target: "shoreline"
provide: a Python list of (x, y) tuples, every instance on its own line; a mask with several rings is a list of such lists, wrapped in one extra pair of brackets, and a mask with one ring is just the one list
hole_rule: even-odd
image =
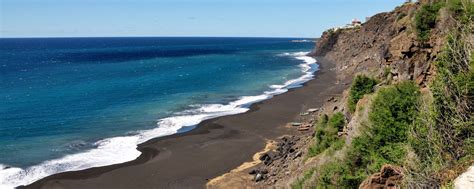
[[(272, 98), (274, 96), (287, 92), (289, 89), (301, 87), (303, 83), (313, 79), (315, 73), (318, 69), (317, 61), (312, 57), (306, 55), (310, 52), (298, 51), (278, 54), (277, 56), (287, 56), (302, 61), (298, 66), (301, 70), (302, 75), (296, 78), (284, 81), (283, 83), (270, 85), (268, 89), (257, 95), (245, 96), (241, 96), (234, 100), (223, 104), (204, 104), (194, 108), (183, 110), (181, 114), (158, 119), (157, 123), (158, 127), (150, 129), (137, 131), (137, 133), (133, 135), (118, 136), (102, 139), (94, 143), (98, 147), (81, 152), (72, 154), (68, 154), (60, 158), (48, 160), (36, 165), (25, 168), (11, 167), (7, 169), (0, 170), (0, 179), (5, 178), (3, 182), (0, 183), (0, 187), (12, 188), (15, 186), (27, 185), (37, 181), (48, 176), (66, 172), (83, 170), (96, 167), (100, 167), (129, 162), (139, 157), (141, 153), (138, 149), (139, 145), (151, 139), (187, 132), (193, 129), (200, 123), (209, 119), (247, 112), (252, 104)], [(91, 156), (94, 157), (106, 157), (98, 161), (75, 162)], [(121, 145), (120, 149), (114, 148)], [(106, 156), (111, 153), (115, 155)]]
[[(256, 166), (262, 162), (259, 158), (264, 154), (276, 148), (276, 141), (267, 141), (264, 149), (254, 154), (251, 161), (245, 162), (239, 166), (222, 175), (221, 175), (209, 180), (206, 184), (206, 188), (238, 188), (239, 185), (234, 184), (236, 183), (240, 184), (251, 181), (251, 175), (247, 174), (246, 170)], [(231, 177), (232, 179), (227, 178)]]
[[(136, 159), (125, 163), (101, 167), (97, 167), (79, 171), (66, 172), (48, 176), (24, 188), (58, 187), (77, 188), (119, 188), (160, 186), (167, 187), (180, 187), (199, 186), (204, 187), (208, 180), (224, 174), (246, 162), (251, 161), (253, 155), (264, 148), (266, 141), (274, 139), (285, 134), (291, 134), (298, 131), (283, 126), (298, 117), (299, 113), (309, 108), (319, 107), (326, 100), (325, 96), (340, 92), (345, 86), (336, 85), (336, 73), (332, 70), (334, 64), (323, 59), (317, 58), (320, 68), (313, 80), (306, 82), (303, 87), (291, 89), (285, 93), (277, 95), (272, 98), (251, 105), (249, 111), (241, 114), (231, 115), (205, 120), (194, 129), (190, 131), (153, 139), (139, 145), (137, 149), (143, 153)], [(307, 94), (316, 88), (321, 92), (313, 94)]]

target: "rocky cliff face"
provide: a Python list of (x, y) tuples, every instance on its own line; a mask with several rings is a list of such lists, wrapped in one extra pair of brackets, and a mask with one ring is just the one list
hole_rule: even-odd
[(427, 41), (423, 42), (419, 42), (411, 20), (420, 3), (411, 3), (397, 8), (393, 11), (379, 14), (373, 16), (367, 22), (363, 23), (361, 27), (348, 29), (330, 30), (323, 33), (314, 50), (311, 55), (324, 57), (337, 63), (339, 71), (350, 73), (363, 73), (369, 75), (383, 77), (391, 77), (392, 81), (407, 80), (414, 80), (421, 86), (425, 85), (433, 71), (430, 64), (436, 57), (443, 43), (441, 36), (448, 23), (448, 18), (441, 16), (441, 20), (432, 31), (432, 37)]
[[(441, 10), (436, 25), (431, 31), (430, 37), (425, 40), (419, 40), (415, 30), (414, 21), (416, 12), (424, 4), (431, 2), (427, 0), (414, 3), (408, 3), (396, 8), (392, 11), (375, 15), (359, 27), (344, 29), (331, 29), (323, 33), (321, 37), (317, 42), (314, 50), (310, 55), (318, 57), (323, 57), (336, 63), (339, 75), (339, 80), (347, 80), (357, 74), (363, 74), (378, 78), (383, 82), (394, 83), (406, 80), (412, 80), (422, 88), (427, 86), (436, 70), (432, 64), (436, 59), (443, 47), (446, 34), (454, 21), (445, 10)], [(397, 184), (403, 179), (403, 174), (400, 167), (385, 165), (379, 173), (376, 173), (369, 177), (361, 184), (359, 188), (397, 188)], [(345, 128), (347, 135), (348, 141), (355, 135), (352, 131), (357, 131), (357, 125), (360, 125), (361, 119), (357, 112), (352, 115), (346, 112), (349, 122)]]
[[(354, 182), (357, 178), (349, 173), (355, 171), (338, 164), (344, 164), (345, 158), (350, 155), (352, 141), (363, 133), (368, 127), (363, 125), (371, 124), (369, 119), (376, 93), (365, 94), (357, 103), (357, 107), (354, 112), (350, 112), (347, 104), (350, 90), (346, 90), (341, 94), (337, 94), (330, 98), (312, 114), (309, 122), (303, 124), (308, 124), (312, 126), (307, 133), (296, 136), (282, 138), (275, 149), (260, 154), (259, 158), (261, 162), (250, 170), (251, 178), (246, 174), (247, 181), (251, 180), (254, 183), (244, 184), (238, 179), (238, 185), (252, 186), (250, 188), (267, 188), (271, 186), (275, 188), (314, 188), (321, 182), (325, 186), (350, 186), (354, 189), (358, 184), (360, 189), (379, 188), (400, 188), (412, 175), (407, 168), (411, 164), (384, 164), (379, 171), (370, 171), (371, 175), (364, 174), (362, 179)], [(446, 10), (441, 9), (438, 13), (436, 23), (427, 39), (420, 40), (415, 29), (415, 16), (422, 6), (434, 0), (421, 0), (416, 3), (407, 3), (390, 12), (382, 13), (375, 15), (359, 27), (340, 29), (331, 29), (323, 33), (310, 55), (317, 57), (322, 62), (329, 60), (336, 64), (335, 71), (337, 78), (336, 84), (349, 87), (350, 81), (357, 74), (364, 74), (376, 78), (381, 82), (374, 87), (374, 91), (389, 86), (395, 86), (399, 81), (410, 80), (414, 81), (422, 88), (421, 93), (430, 94), (430, 88), (426, 86), (438, 77), (433, 63), (437, 58), (445, 44), (444, 40), (448, 31), (453, 25), (453, 19)], [(346, 124), (342, 131), (337, 131), (337, 137), (346, 142), (338, 149), (329, 149), (314, 156), (308, 156), (310, 147), (315, 144), (317, 121), (323, 115), (332, 115), (337, 112), (344, 113)], [(429, 185), (420, 184), (414, 186), (437, 186), (442, 184), (440, 179), (433, 183), (427, 179)], [(352, 159), (350, 166), (354, 166), (362, 160)], [(350, 175), (346, 180), (342, 181), (342, 175)], [(414, 151), (410, 151), (410, 158), (416, 155)], [(358, 169), (367, 172), (367, 168), (362, 167)], [(441, 172), (448, 172), (455, 176), (454, 172), (450, 170)], [(342, 183), (346, 185), (337, 185)]]

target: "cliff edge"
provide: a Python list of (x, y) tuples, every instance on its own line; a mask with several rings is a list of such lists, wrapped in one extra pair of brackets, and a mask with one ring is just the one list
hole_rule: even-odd
[[(446, 1), (422, 0), (415, 3), (407, 2), (391, 11), (374, 15), (367, 22), (355, 27), (332, 28), (324, 32), (310, 55), (323, 58), (337, 63), (337, 70), (341, 81), (352, 80), (351, 88), (342, 96), (345, 108), (323, 113), (321, 119), (331, 123), (331, 118), (340, 113), (344, 114), (346, 122), (344, 127), (331, 127), (327, 124), (316, 124), (312, 142), (308, 144), (307, 161), (306, 165), (313, 165), (296, 178), (290, 186), (294, 188), (322, 187), (397, 188), (437, 188), (441, 187), (474, 188), (474, 185), (460, 185), (454, 179), (474, 164), (473, 135), (474, 129), (472, 125), (474, 80), (472, 50), (474, 42), (473, 31), (474, 6), (471, 0), (450, 0)], [(337, 136), (327, 133), (332, 129), (338, 129)]]
[(474, 164), (473, 112), (474, 108), (474, 62), (472, 52), (474, 44), (474, 3), (470, 0), (421, 0), (415, 3), (408, 2), (396, 7), (393, 11), (376, 14), (366, 22), (352, 27), (342, 27), (332, 28), (324, 32), (316, 42), (314, 50), (309, 54), (322, 62), (331, 62), (335, 64), (334, 70), (337, 75), (335, 85), (343, 85), (348, 87), (342, 94), (332, 94), (325, 102), (323, 106), (304, 113), (300, 116), (306, 117), (302, 123), (296, 123), (297, 129), (302, 131), (300, 135), (283, 137), (280, 141), (275, 141), (276, 149), (270, 149), (258, 155), (260, 162), (248, 169), (251, 174), (239, 172), (248, 181), (241, 187), (262, 188), (376, 188), (474, 188), (474, 184), (469, 179), (473, 169), (466, 170)]

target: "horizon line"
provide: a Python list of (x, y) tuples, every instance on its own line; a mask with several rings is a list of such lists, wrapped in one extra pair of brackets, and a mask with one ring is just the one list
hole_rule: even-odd
[(278, 36), (265, 36), (267, 37), (259, 36), (10, 36), (4, 37), (6, 36), (0, 36), (0, 39), (34, 39), (55, 38), (106, 38), (154, 38), (152, 37), (159, 38), (159, 37), (166, 38), (289, 38), (308, 39), (316, 39), (319, 37), (300, 37)]

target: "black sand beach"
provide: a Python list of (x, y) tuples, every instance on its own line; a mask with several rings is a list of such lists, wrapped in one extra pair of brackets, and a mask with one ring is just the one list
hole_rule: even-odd
[(204, 121), (195, 129), (191, 131), (151, 140), (139, 145), (139, 149), (143, 154), (135, 160), (126, 163), (78, 171), (55, 174), (40, 180), (23, 188), (169, 188), (203, 188), (209, 180), (230, 171), (245, 162), (251, 160), (253, 155), (264, 148), (267, 140), (273, 140), (283, 135), (297, 133), (296, 129), (284, 126), (288, 123), (299, 119), (299, 114), (307, 109), (320, 107), (327, 99), (334, 95), (339, 94), (348, 86), (337, 82), (334, 64), (318, 57), (320, 68), (314, 79), (308, 82), (303, 87), (294, 89), (287, 92), (251, 106), (251, 110), (242, 114), (227, 116)]

